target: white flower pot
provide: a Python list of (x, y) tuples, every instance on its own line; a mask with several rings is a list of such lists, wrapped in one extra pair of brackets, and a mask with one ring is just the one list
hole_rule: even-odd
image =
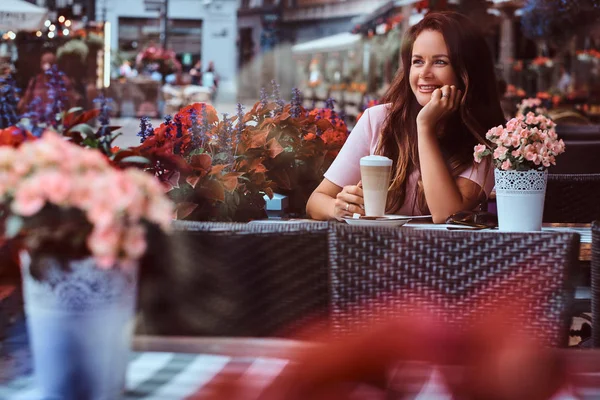
[(497, 169), (495, 171), (495, 183), (499, 230), (513, 232), (540, 231), (542, 226), (542, 221), (546, 188), (547, 174), (547, 170), (541, 171), (532, 170), (524, 171), (504, 171)]
[(125, 387), (125, 374), (130, 355), (130, 346), (137, 287), (137, 266), (105, 270), (97, 268), (92, 257), (65, 263), (66, 271), (55, 258), (33, 259), (44, 263), (45, 276), (42, 281), (32, 278), (32, 259), (27, 252), (21, 252), (21, 262), (26, 316), (29, 340), (33, 355), (34, 372), (37, 394), (36, 398), (58, 400), (113, 400), (122, 398)]

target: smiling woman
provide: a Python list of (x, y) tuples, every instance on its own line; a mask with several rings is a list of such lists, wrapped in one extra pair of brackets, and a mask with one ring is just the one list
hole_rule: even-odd
[(488, 164), (473, 164), (472, 149), (476, 143), (487, 143), (483, 135), (489, 128), (505, 123), (498, 96), (492, 57), (482, 34), (468, 18), (459, 13), (430, 13), (408, 31), (403, 41), (402, 64), (406, 67), (400, 70), (383, 100), (384, 104), (368, 109), (358, 123), (322, 182), (307, 203), (307, 214), (316, 219), (339, 219), (356, 213), (364, 215), (364, 204), (359, 161), (364, 156), (375, 154), (389, 157), (393, 162), (386, 209), (386, 213), (410, 215), (432, 214), (434, 222), (441, 223), (450, 215), (462, 210), (472, 210), (488, 196), (493, 186), (492, 167)]

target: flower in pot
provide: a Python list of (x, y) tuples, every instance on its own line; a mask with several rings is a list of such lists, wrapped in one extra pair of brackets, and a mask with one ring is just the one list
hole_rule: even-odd
[(76, 146), (54, 132), (45, 132), (40, 139), (24, 143), (18, 147), (0, 146), (0, 192), (5, 220), (3, 225), (6, 236), (16, 241), (21, 249), (21, 263), (27, 320), (39, 398), (73, 398), (90, 399), (119, 398), (123, 389), (137, 285), (137, 262), (146, 250), (146, 230), (153, 225), (169, 230), (173, 208), (160, 183), (152, 176), (136, 169), (116, 169), (101, 152)]
[(474, 157), (477, 162), (481, 162), (485, 157), (491, 156), (495, 169), (495, 178), (499, 225), (500, 230), (509, 231), (532, 231), (541, 230), (542, 218), (547, 175), (547, 168), (555, 164), (557, 156), (565, 151), (565, 144), (557, 135), (555, 129), (555, 123), (545, 115), (529, 112), (525, 115), (521, 114), (507, 122), (506, 127), (498, 126), (490, 129), (486, 134), (486, 138), (492, 145), (479, 144), (475, 147)]

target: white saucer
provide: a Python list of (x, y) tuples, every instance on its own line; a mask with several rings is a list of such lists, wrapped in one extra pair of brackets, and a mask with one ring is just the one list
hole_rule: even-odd
[(385, 215), (387, 216), (380, 217), (376, 220), (355, 218), (347, 217), (343, 217), (343, 220), (347, 223), (351, 225), (364, 226), (383, 226), (394, 227), (401, 226), (405, 224), (411, 220), (411, 217), (407, 216), (391, 215)]

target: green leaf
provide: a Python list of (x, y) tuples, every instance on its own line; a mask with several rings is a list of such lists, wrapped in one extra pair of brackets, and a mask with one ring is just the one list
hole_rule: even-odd
[(81, 143), (85, 146), (91, 148), (98, 148), (99, 146), (99, 141), (96, 139), (92, 137), (88, 137)]
[(150, 160), (144, 157), (140, 156), (129, 156), (122, 159), (121, 162), (126, 163), (149, 164), (150, 164)]
[(5, 233), (7, 238), (13, 238), (17, 236), (21, 230), (23, 226), (24, 222), (22, 217), (15, 215), (11, 215), (6, 219), (5, 229)]
[(78, 132), (86, 136), (86, 138), (92, 137), (96, 135), (93, 129), (90, 125), (86, 124), (78, 124), (71, 128), (69, 131)]
[(195, 150), (191, 151), (189, 155), (191, 156), (196, 155), (203, 154), (205, 152), (203, 148), (199, 148), (197, 149), (193, 149)]

